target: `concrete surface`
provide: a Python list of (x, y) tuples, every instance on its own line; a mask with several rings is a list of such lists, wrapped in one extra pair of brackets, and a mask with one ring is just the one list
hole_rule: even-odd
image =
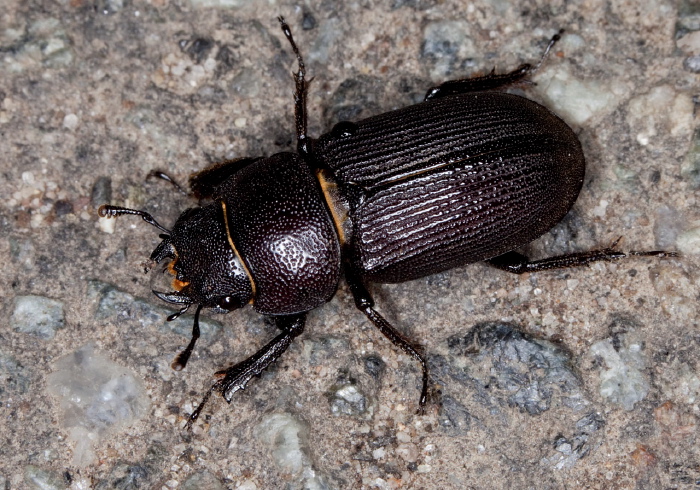
[[(0, 13), (0, 246), (5, 265), (0, 280), (0, 396), (3, 406), (0, 449), (0, 488), (289, 488), (685, 488), (700, 485), (698, 345), (700, 137), (696, 133), (696, 101), (700, 63), (700, 7), (696, 1), (481, 1), (394, 0), (382, 1), (108, 0), (8, 1)], [(167, 227), (192, 202), (162, 182), (144, 179), (156, 167), (180, 179), (216, 160), (291, 150), (294, 136), (291, 71), (295, 61), (275, 19), (286, 16), (314, 79), (309, 92), (309, 133), (317, 136), (341, 119), (358, 119), (420, 100), (427, 88), (441, 81), (538, 61), (549, 38), (561, 27), (568, 32), (535, 76), (537, 84), (514, 89), (560, 113), (580, 135), (589, 166), (581, 196), (565, 221), (526, 249), (533, 258), (603, 247), (623, 235), (622, 250), (682, 250), (681, 259), (636, 258), (579, 269), (515, 276), (477, 264), (404, 284), (370, 287), (384, 316), (426, 348), (433, 372), (434, 394), (426, 415), (416, 416), (420, 372), (357, 312), (344, 282), (332, 302), (308, 315), (307, 330), (276, 365), (228, 404), (214, 398), (191, 434), (183, 430), (184, 421), (211, 384), (214, 372), (248, 356), (274, 335), (274, 327), (249, 309), (224, 316), (205, 313), (206, 331), (185, 371), (171, 371), (170, 361), (187, 343), (192, 316), (166, 324), (167, 308), (150, 294), (151, 278), (141, 267), (158, 241), (156, 230), (135, 218), (121, 217), (112, 228), (98, 224), (95, 207), (105, 201), (147, 210)]]

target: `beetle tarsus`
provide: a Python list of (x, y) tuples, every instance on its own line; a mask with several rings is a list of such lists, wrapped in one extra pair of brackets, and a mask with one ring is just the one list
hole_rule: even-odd
[(561, 38), (561, 37), (565, 31), (562, 27), (557, 33), (553, 35), (548, 44), (542, 56), (539, 61), (535, 67), (531, 69), (530, 73), (533, 73), (539, 69), (539, 68), (547, 58), (551, 50), (554, 46)]
[(674, 258), (681, 257), (681, 254), (679, 252), (667, 251), (630, 251), (627, 255), (634, 256), (651, 256), (663, 258)]
[(187, 421), (185, 427), (186, 430), (191, 431), (194, 423), (196, 422), (200, 415), (204, 407), (207, 403), (213, 392), (218, 390), (218, 383), (215, 383), (205, 395), (200, 403), (190, 416)]

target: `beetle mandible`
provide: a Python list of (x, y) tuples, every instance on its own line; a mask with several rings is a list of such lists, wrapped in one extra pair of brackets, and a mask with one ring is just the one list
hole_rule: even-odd
[[(425, 407), (429, 383), (428, 367), (421, 348), (405, 337), (377, 312), (366, 283), (403, 282), (479, 261), (518, 274), (619, 259), (628, 255), (612, 247), (533, 261), (513, 251), (546, 233), (565, 216), (577, 198), (583, 182), (585, 163), (580, 142), (571, 128), (548, 109), (525, 98), (498, 90), (524, 80), (539, 66), (524, 64), (509, 73), (448, 81), (427, 91), (424, 102), (355, 122), (342, 121), (317, 139), (308, 138), (306, 106), (307, 84), (304, 61), (285, 20), (279, 16), (280, 25), (296, 57), (299, 70), (294, 74), (297, 151), (256, 158), (243, 158), (214, 165), (189, 177), (191, 195), (211, 203), (183, 211), (170, 231), (144, 211), (108, 205), (99, 207), (100, 217), (134, 214), (163, 231), (162, 241), (150, 255), (153, 262), (170, 261), (168, 269), (174, 276), (171, 292), (152, 291), (158, 298), (181, 308), (167, 319), (172, 321), (196, 304), (191, 342), (172, 362), (175, 370), (184, 368), (199, 336), (199, 314), (204, 307), (224, 314), (250, 304), (257, 312), (272, 317), (281, 333), (251, 357), (217, 373), (221, 376), (188, 419), (190, 428), (213, 392), (220, 392), (229, 404), (234, 394), (277, 359), (303, 331), (307, 312), (331, 300), (343, 272), (358, 309), (393, 343), (420, 363), (422, 372), (419, 412)], [(651, 251), (628, 254), (667, 256), (675, 253)], [(562, 32), (551, 38), (542, 61)], [(167, 174), (150, 173), (170, 180)]]

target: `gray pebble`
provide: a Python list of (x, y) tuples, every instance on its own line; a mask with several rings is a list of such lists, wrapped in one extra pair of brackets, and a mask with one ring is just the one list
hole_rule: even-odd
[(15, 297), (15, 308), (11, 319), (11, 323), (16, 331), (33, 335), (45, 340), (49, 340), (53, 339), (58, 329), (64, 328), (65, 322), (63, 307), (63, 302), (40, 296), (27, 295)]

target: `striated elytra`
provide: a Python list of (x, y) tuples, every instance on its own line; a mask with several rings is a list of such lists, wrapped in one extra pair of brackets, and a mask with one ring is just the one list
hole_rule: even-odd
[[(482, 260), (514, 274), (581, 265), (600, 260), (615, 260), (627, 255), (612, 248), (531, 261), (513, 250), (537, 238), (561, 220), (575, 202), (583, 182), (585, 163), (580, 143), (571, 128), (545, 107), (519, 96), (498, 91), (527, 77), (536, 67), (526, 64), (509, 73), (450, 81), (429, 90), (423, 103), (354, 122), (343, 121), (315, 140), (306, 133), (306, 75), (303, 60), (284, 19), (278, 19), (297, 58), (299, 69), (295, 74), (295, 115), (298, 152), (228, 161), (210, 167), (190, 177), (191, 194), (200, 200), (200, 206), (186, 210), (169, 231), (144, 211), (103, 204), (98, 211), (102, 217), (134, 214), (163, 231), (162, 240), (150, 257), (154, 262), (168, 261), (168, 270), (174, 275), (171, 291), (153, 291), (161, 300), (181, 306), (171, 321), (196, 304), (192, 340), (173, 362), (173, 369), (184, 369), (199, 335), (199, 314), (204, 307), (223, 313), (249, 305), (261, 314), (272, 317), (281, 332), (253, 356), (217, 373), (220, 377), (187, 421), (190, 428), (213, 392), (220, 392), (229, 403), (235, 393), (276, 360), (304, 329), (306, 313), (332, 299), (343, 273), (357, 306), (383, 334), (422, 365), (422, 386), (418, 406), (421, 412), (427, 400), (429, 382), (428, 367), (420, 347), (409, 341), (377, 312), (365, 285), (369, 282), (402, 282)], [(655, 251), (633, 253), (662, 256), (671, 254)], [(550, 42), (544, 56), (560, 36), (556, 34)], [(151, 172), (157, 176), (174, 182), (162, 172)]]

